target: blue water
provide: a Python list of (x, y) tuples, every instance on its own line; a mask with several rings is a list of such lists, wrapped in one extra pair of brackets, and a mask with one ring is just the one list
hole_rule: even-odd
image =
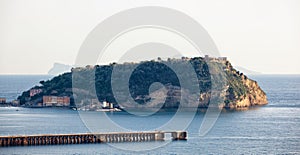
[(53, 77), (54, 76), (46, 75), (0, 75), (0, 97), (4, 97), (8, 100), (6, 101), (11, 101), (17, 98), (23, 91), (27, 90), (36, 85), (39, 85), (39, 81), (43, 80), (47, 80)]
[[(265, 106), (252, 108), (244, 111), (223, 111), (215, 124), (208, 134), (203, 137), (199, 136), (199, 128), (203, 119), (204, 113), (198, 112), (187, 129), (188, 133), (188, 141), (175, 141), (155, 149), (140, 152), (136, 152), (125, 150), (121, 150), (107, 144), (91, 144), (69, 145), (40, 146), (18, 147), (4, 147), (0, 148), (0, 154), (300, 154), (300, 75), (261, 75), (250, 77), (256, 80), (268, 96), (269, 104)], [(2, 107), (0, 110), (0, 135), (31, 134), (56, 133), (76, 133), (89, 132), (89, 130), (84, 124), (77, 111), (65, 109), (41, 108), (37, 109), (21, 108), (8, 108)], [(119, 125), (132, 130), (153, 130), (157, 127), (162, 125), (172, 119), (174, 113), (168, 112), (159, 113), (150, 117), (137, 117), (120, 112), (106, 113), (109, 118), (114, 122)], [(142, 148), (150, 147), (153, 144), (165, 144), (162, 142), (146, 142), (137, 144), (130, 143), (128, 144), (121, 143), (115, 144), (120, 146), (125, 145), (137, 145)], [(91, 117), (97, 118), (102, 113), (96, 112), (86, 112)], [(23, 85), (19, 87), (16, 84), (14, 90), (31, 87), (24, 84), (28, 82), (23, 81)], [(37, 84), (41, 77), (37, 78), (31, 81), (32, 85)], [(0, 90), (0, 96), (5, 96), (4, 90)], [(187, 113), (181, 117), (187, 117), (191, 114)], [(17, 96), (12, 93), (8, 96)], [(17, 90), (15, 94), (21, 93)], [(8, 86), (13, 84), (5, 83)], [(0, 76), (0, 79), (4, 78)]]

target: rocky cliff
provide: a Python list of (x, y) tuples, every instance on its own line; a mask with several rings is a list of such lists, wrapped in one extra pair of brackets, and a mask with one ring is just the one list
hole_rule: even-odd
[(256, 105), (263, 105), (268, 103), (266, 95), (264, 91), (258, 86), (257, 82), (250, 79), (246, 78), (246, 76), (242, 76), (242, 83), (246, 86), (248, 91), (246, 95), (245, 96), (241, 96), (232, 101), (228, 104), (227, 103), (226, 107), (233, 108), (239, 108), (248, 107)]

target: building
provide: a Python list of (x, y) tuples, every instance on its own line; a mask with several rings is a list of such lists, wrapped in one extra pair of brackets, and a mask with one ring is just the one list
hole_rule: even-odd
[(6, 102), (6, 98), (0, 98), (0, 104), (5, 104)]
[(43, 96), (43, 106), (69, 106), (70, 104), (70, 98), (66, 96), (61, 97), (55, 96)]
[(35, 96), (37, 94), (41, 93), (42, 91), (42, 89), (31, 89), (30, 92), (30, 97)]
[(209, 55), (205, 55), (204, 59), (207, 61), (210, 59)]
[(227, 61), (227, 57), (219, 57), (218, 59), (221, 61)]
[(102, 108), (107, 109), (113, 109), (114, 108), (114, 104), (112, 103), (108, 103), (110, 102), (103, 101), (102, 104)]
[(109, 103), (105, 101), (103, 101), (102, 106), (104, 108), (105, 108), (109, 107)]
[(205, 55), (204, 58), (205, 61), (218, 61), (216, 62), (221, 61), (227, 61), (227, 57), (217, 57), (219, 58), (213, 57), (209, 57), (209, 55)]

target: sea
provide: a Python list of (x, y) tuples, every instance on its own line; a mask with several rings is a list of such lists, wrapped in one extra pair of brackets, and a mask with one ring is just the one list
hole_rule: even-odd
[[(268, 98), (269, 104), (264, 106), (260, 106), (237, 111), (222, 111), (214, 124), (207, 134), (200, 134), (199, 129), (205, 117), (205, 111), (198, 111), (193, 117), (191, 122), (183, 122), (184, 119), (178, 121), (178, 125), (187, 123), (186, 129), (188, 136), (186, 141), (171, 141), (169, 137), (166, 137), (166, 141), (132, 143), (96, 144), (49, 145), (41, 146), (26, 146), (0, 147), (0, 154), (74, 154), (78, 155), (83, 154), (188, 154), (300, 154), (300, 75), (253, 75), (249, 78), (256, 80), (261, 87), (266, 93)], [(10, 107), (0, 107), (0, 135), (20, 135), (43, 134), (83, 133), (92, 132), (91, 128), (82, 116), (82, 113), (71, 109), (63, 108), (32, 108)], [(88, 116), (92, 118), (96, 118), (97, 125), (105, 127), (109, 124), (103, 123), (101, 119), (97, 119), (99, 115), (104, 115), (115, 124), (132, 131), (140, 131), (155, 130), (164, 125), (172, 119), (176, 119), (174, 112), (159, 112), (149, 116), (137, 116), (124, 112), (87, 112)], [(0, 75), (0, 97), (5, 97), (9, 101), (13, 100), (24, 91), (34, 86), (39, 84), (39, 81), (52, 78), (51, 76), (43, 75)], [(188, 112), (180, 117), (182, 118), (191, 116), (192, 115)]]

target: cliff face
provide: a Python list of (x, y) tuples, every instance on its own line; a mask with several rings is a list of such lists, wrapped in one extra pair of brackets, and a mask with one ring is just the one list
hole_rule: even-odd
[[(268, 104), (266, 93), (262, 90), (256, 81), (250, 79), (245, 75), (242, 73), (240, 73), (233, 68), (230, 63), (227, 63), (226, 66), (228, 73), (234, 75), (232, 76), (228, 76), (229, 82), (227, 93), (224, 106), (222, 107), (233, 109), (243, 108), (258, 105), (263, 105)], [(233, 77), (235, 77), (239, 81), (237, 85), (232, 78)], [(238, 89), (237, 87), (238, 84)]]
[[(205, 108), (209, 105), (213, 105), (220, 108), (229, 108), (234, 109), (259, 105), (267, 104), (267, 99), (266, 95), (256, 82), (250, 79), (245, 75), (234, 69), (227, 59), (207, 58), (202, 58), (198, 57), (196, 58), (168, 59), (167, 61), (162, 60), (158, 61), (147, 61), (138, 63), (113, 64), (102, 66), (88, 66), (84, 68), (73, 68), (71, 73), (67, 73), (57, 76), (50, 80), (40, 82), (41, 86), (35, 86), (34, 89), (42, 89), (42, 92), (33, 96), (29, 96), (29, 90), (24, 92), (18, 98), (23, 105), (29, 104), (33, 106), (37, 102), (42, 102), (43, 95), (64, 96), (70, 96), (72, 101), (77, 100), (77, 104), (71, 103), (74, 106), (81, 106), (78, 101), (83, 104), (87, 104), (92, 100), (107, 101), (116, 105), (119, 104), (123, 107), (128, 108), (135, 108), (139, 107), (148, 108), (156, 107), (169, 108), (176, 108), (180, 105), (187, 108), (194, 107), (200, 107)], [(181, 84), (177, 75), (191, 74), (186, 72), (185, 64), (190, 63), (197, 77), (197, 86), (199, 89), (197, 94), (193, 93), (190, 89)], [(121, 84), (117, 92), (113, 91), (112, 84), (112, 78), (113, 70), (118, 68), (119, 72), (114, 73), (116, 78), (113, 82), (127, 83), (128, 87), (123, 88)], [(164, 87), (158, 87), (149, 92), (150, 88), (155, 81), (159, 83)], [(180, 79), (189, 84), (193, 84), (192, 80), (187, 78)], [(115, 94), (123, 99), (121, 103), (116, 102)], [(176, 73), (167, 66), (175, 66), (177, 71)], [(139, 104), (131, 104), (129, 97)], [(131, 72), (130, 77), (126, 77), (127, 72)], [(81, 87), (73, 87), (77, 84), (81, 85)], [(125, 91), (129, 86), (129, 92)], [(154, 103), (152, 99), (158, 99)], [(76, 75), (77, 80), (73, 80)]]
[(247, 87), (249, 91), (246, 95), (247, 96), (243, 96), (237, 100), (235, 104), (233, 103), (232, 103), (228, 106), (231, 108), (237, 108), (248, 107), (256, 105), (263, 105), (268, 103), (266, 95), (264, 91), (258, 86), (257, 82), (246, 78), (245, 80), (245, 75), (242, 80), (242, 83)]

